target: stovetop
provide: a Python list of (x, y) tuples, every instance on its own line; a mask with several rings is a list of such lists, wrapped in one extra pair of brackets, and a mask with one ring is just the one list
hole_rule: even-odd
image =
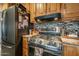
[[(55, 49), (60, 49), (61, 50), (61, 41), (60, 41), (60, 38), (57, 37), (52, 37), (50, 39), (47, 40), (48, 39), (40, 38), (40, 37), (34, 37), (29, 40), (29, 43), (33, 43), (37, 45), (38, 44), (39, 45), (45, 46), (47, 48), (56, 50)], [(54, 49), (54, 48), (56, 48)]]

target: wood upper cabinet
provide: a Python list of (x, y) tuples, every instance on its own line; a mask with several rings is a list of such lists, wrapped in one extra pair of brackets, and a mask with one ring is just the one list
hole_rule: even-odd
[(79, 18), (79, 10), (78, 6), (79, 8), (79, 3), (63, 3), (65, 4), (61, 4), (61, 12), (64, 16), (64, 18)]
[(34, 12), (36, 11), (35, 8), (35, 3), (23, 3), (22, 6), (23, 4), (26, 8), (28, 10), (26, 11), (30, 13), (30, 20), (31, 22), (35, 22), (35, 19), (34, 18), (36, 13)]
[[(78, 9), (79, 3), (25, 3), (23, 4), (30, 13), (30, 16), (31, 22), (35, 22), (35, 21), (34, 17), (39, 16), (46, 15), (46, 14), (59, 13), (59, 12), (62, 13), (63, 17), (62, 15), (63, 19), (61, 20), (72, 20), (79, 19), (79, 7)], [(5, 5), (1, 4), (0, 3), (1, 7), (0, 5), (1, 9), (2, 9), (2, 6), (5, 6), (3, 9), (5, 9), (7, 6), (7, 4), (3, 4)], [(9, 5), (10, 5), (10, 4), (9, 3)], [(12, 4), (11, 3), (11, 5), (12, 5)]]
[(22, 4), (26, 9), (28, 13), (30, 9), (30, 3), (24, 3)]
[(0, 10), (4, 10), (8, 8), (8, 3), (4, 3), (0, 4)]
[(58, 3), (47, 3), (46, 7), (47, 5), (47, 14), (56, 13), (60, 12), (60, 4)]
[(36, 16), (39, 16), (48, 14), (60, 12), (60, 4), (58, 3), (40, 3), (36, 4)]
[(48, 14), (60, 12), (60, 4), (58, 3), (40, 3), (36, 4), (36, 16), (39, 16)]
[(26, 3), (28, 4), (24, 4), (26, 8), (30, 11), (30, 16), (31, 22), (35, 22), (35, 19), (33, 19), (37, 16), (40, 16), (48, 14), (60, 12), (60, 4), (58, 3)]
[(36, 12), (36, 16), (39, 16), (47, 14), (46, 13), (46, 3), (37, 3), (35, 4), (36, 6), (35, 5)]
[(34, 16), (35, 17), (36, 16), (35, 13), (36, 15), (35, 3), (31, 3), (30, 6), (30, 16), (31, 22), (35, 22)]
[(79, 3), (27, 3), (25, 4), (24, 4), (28, 11), (30, 11), (30, 16), (31, 22), (35, 22), (35, 21), (34, 17), (39, 16), (40, 16), (53, 13), (60, 13), (58, 12), (62, 13), (63, 16), (62, 16), (64, 20), (70, 19), (71, 20), (79, 19), (79, 7), (78, 9)]

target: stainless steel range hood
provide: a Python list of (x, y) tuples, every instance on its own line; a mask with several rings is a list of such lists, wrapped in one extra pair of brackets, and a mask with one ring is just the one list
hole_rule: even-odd
[(50, 14), (41, 16), (35, 17), (36, 22), (45, 21), (53, 21), (61, 19), (61, 13), (52, 13), (54, 14)]

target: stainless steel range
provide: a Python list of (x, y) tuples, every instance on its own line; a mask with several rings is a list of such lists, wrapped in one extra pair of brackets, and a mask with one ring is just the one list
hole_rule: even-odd
[[(62, 33), (61, 30), (62, 32), (62, 25), (61, 27), (62, 23), (58, 22), (48, 22), (50, 23), (46, 22), (48, 23), (37, 23), (35, 24), (35, 28), (39, 33), (39, 35), (35, 36), (30, 39), (30, 43), (34, 43), (35, 45), (34, 46), (38, 47), (44, 50), (42, 51), (48, 53), (49, 53), (53, 55), (62, 55), (62, 43), (61, 45), (62, 42), (60, 38), (60, 37)], [(34, 44), (29, 44), (32, 45)]]
[(35, 47), (35, 55), (43, 55), (45, 56), (48, 55), (46, 56), (51, 55), (57, 55), (55, 56), (60, 55), (62, 55), (62, 46), (61, 42), (62, 42), (60, 38), (60, 37), (62, 33), (62, 27), (63, 23), (56, 21), (60, 19), (61, 19), (61, 13), (53, 13), (55, 14), (51, 14), (42, 16), (35, 17), (36, 23), (34, 25), (35, 30), (39, 32), (39, 35), (36, 36), (31, 38), (30, 43), (31, 43), (30, 46)]

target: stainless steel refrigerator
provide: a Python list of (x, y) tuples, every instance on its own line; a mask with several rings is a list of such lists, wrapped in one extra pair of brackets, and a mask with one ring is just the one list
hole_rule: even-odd
[(29, 14), (24, 6), (20, 4), (15, 4), (17, 5), (12, 6), (5, 10), (3, 12), (2, 19), (3, 17), (2, 26), (2, 46), (1, 51), (2, 53), (1, 54), (6, 56), (6, 55), (10, 56), (9, 55), (13, 56), (18, 55), (22, 55), (22, 35), (25, 34), (29, 34), (29, 28), (30, 18), (30, 14)]

